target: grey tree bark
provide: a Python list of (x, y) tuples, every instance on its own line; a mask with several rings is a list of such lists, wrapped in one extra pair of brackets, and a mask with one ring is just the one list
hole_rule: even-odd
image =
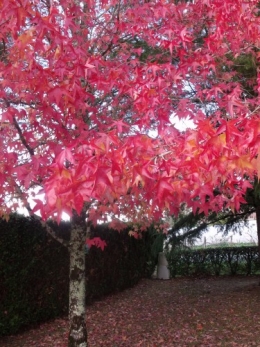
[(69, 250), (70, 252), (70, 268), (69, 307), (69, 326), (70, 324), (69, 332), (68, 347), (88, 347), (87, 338), (86, 317), (85, 294), (86, 289), (85, 270), (85, 252), (86, 230), (86, 222), (85, 220), (86, 216), (84, 213), (80, 216), (74, 215), (72, 219), (72, 225)]
[(256, 206), (256, 218), (257, 228), (258, 244), (259, 262), (260, 260), (260, 206)]

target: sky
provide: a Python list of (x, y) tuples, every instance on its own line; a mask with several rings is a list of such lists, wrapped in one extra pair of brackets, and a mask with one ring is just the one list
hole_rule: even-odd
[(227, 235), (223, 236), (223, 235), (220, 231), (218, 234), (218, 231), (216, 227), (212, 226), (210, 226), (208, 231), (202, 235), (202, 237), (196, 240), (195, 245), (203, 245), (205, 241), (205, 237), (206, 239), (206, 246), (210, 246), (211, 244), (222, 243), (257, 243), (258, 238), (257, 237), (257, 233), (256, 220), (249, 220), (248, 222), (248, 226), (244, 225), (242, 229), (242, 233), (240, 235), (237, 231), (236, 233), (231, 231)]

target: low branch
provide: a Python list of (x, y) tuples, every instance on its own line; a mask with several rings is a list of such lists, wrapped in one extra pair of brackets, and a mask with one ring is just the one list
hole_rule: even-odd
[(40, 217), (33, 213), (31, 208), (28, 209), (28, 206), (26, 206), (31, 217), (37, 220), (41, 223), (42, 227), (44, 227), (47, 233), (54, 239), (61, 244), (67, 248), (69, 248), (69, 242), (58, 236), (52, 228), (48, 224), (48, 222), (44, 222)]
[(46, 223), (48, 222), (45, 222), (41, 221), (42, 226), (46, 229), (47, 233), (53, 237), (54, 239), (67, 248), (69, 248), (69, 242), (65, 240), (58, 236), (57, 235), (53, 229)]
[(47, 222), (42, 221), (42, 219), (38, 216), (33, 213), (31, 208), (26, 206), (30, 214), (30, 216), (38, 220), (45, 229), (48, 234), (52, 236), (51, 237), (61, 244), (67, 248), (69, 248), (69, 242), (58, 236), (55, 232), (50, 226)]
[[(55, 240), (67, 248), (69, 248), (69, 242), (63, 239), (57, 235), (53, 229), (49, 226), (47, 222), (42, 221), (41, 218), (34, 213), (28, 202), (24, 202), (24, 207), (27, 209), (30, 216), (30, 217), (35, 219), (38, 220), (45, 229), (48, 234), (52, 236)], [(21, 197), (23, 193), (21, 189), (17, 183), (16, 185), (17, 193), (18, 193), (20, 197)]]
[[(252, 209), (242, 212), (234, 214), (230, 213), (225, 214), (227, 215), (218, 216), (214, 214), (213, 214), (209, 220), (203, 222), (198, 226), (194, 228), (189, 230), (183, 234), (176, 236), (175, 237), (175, 241), (182, 241), (186, 239), (186, 238), (195, 237), (199, 235), (203, 230), (207, 229), (207, 227), (220, 221), (227, 220), (228, 225), (230, 223), (229, 218), (232, 218), (232, 224), (240, 221), (240, 220), (254, 212), (256, 210), (252, 208)], [(182, 218), (182, 219), (176, 222), (176, 223), (171, 229), (169, 233), (173, 237), (174, 237), (174, 233), (181, 229), (181, 228), (185, 226), (188, 221), (191, 223), (191, 217), (194, 224), (205, 216), (201, 215), (193, 215), (193, 213), (190, 213)]]

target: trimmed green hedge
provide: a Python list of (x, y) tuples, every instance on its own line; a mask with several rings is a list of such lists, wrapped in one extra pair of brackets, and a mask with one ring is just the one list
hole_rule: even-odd
[(260, 271), (258, 252), (258, 246), (247, 247), (243, 246), (244, 247), (234, 247), (212, 248), (195, 250), (189, 249), (177, 248), (166, 254), (171, 277), (180, 276), (205, 275), (215, 275), (232, 274), (230, 275), (243, 274), (247, 275), (254, 274)]
[[(0, 219), (0, 335), (13, 334), (26, 327), (67, 313), (68, 309), (69, 275), (69, 257), (68, 250), (48, 235), (38, 220), (26, 218), (22, 216), (12, 215), (8, 223)], [(92, 246), (86, 257), (87, 302), (113, 292), (132, 286), (137, 283), (140, 278), (150, 274), (146, 264), (150, 262), (150, 250), (152, 240), (148, 233), (144, 234), (142, 239), (137, 240), (129, 236), (127, 230), (119, 232), (103, 227), (98, 227), (91, 231), (92, 236), (98, 236), (107, 241), (107, 246), (104, 251)], [(69, 238), (69, 224), (63, 223), (57, 228), (57, 233), (65, 235), (65, 238)]]
[(120, 233), (111, 229), (107, 229), (106, 226), (98, 226), (91, 229), (91, 238), (97, 236), (106, 241), (107, 245), (103, 251), (95, 247), (91, 247), (89, 252), (86, 256), (87, 270), (86, 268), (87, 288), (87, 301), (90, 301), (94, 298), (99, 298), (103, 295), (130, 287), (136, 284), (142, 277), (150, 277), (152, 273), (148, 262), (151, 260), (151, 249), (153, 238), (149, 232), (144, 232), (142, 235), (142, 239), (136, 239), (128, 235), (128, 230), (121, 231)]

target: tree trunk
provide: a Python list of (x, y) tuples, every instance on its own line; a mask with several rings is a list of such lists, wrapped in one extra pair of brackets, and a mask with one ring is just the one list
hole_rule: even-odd
[(70, 242), (70, 277), (69, 300), (69, 321), (70, 327), (69, 334), (68, 347), (88, 347), (87, 338), (86, 319), (85, 296), (85, 289), (86, 285), (85, 274), (85, 251), (86, 229), (83, 223), (82, 223), (72, 225), (71, 235)]
[(259, 263), (260, 261), (260, 206), (257, 206), (256, 209), (256, 218), (257, 228), (258, 244), (258, 253)]

